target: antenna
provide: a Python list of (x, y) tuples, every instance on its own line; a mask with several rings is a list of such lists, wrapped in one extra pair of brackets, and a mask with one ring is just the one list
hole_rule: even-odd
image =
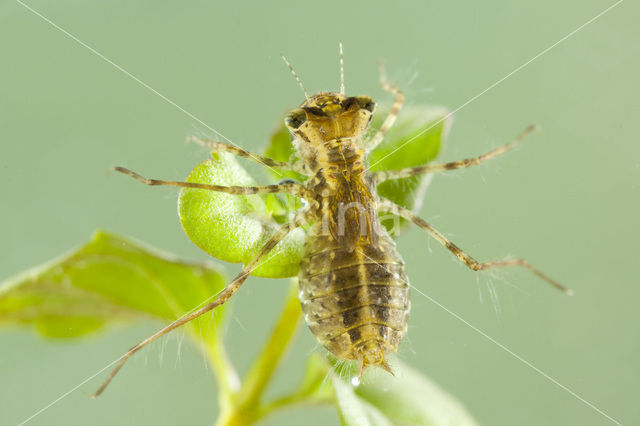
[(340, 81), (341, 79), (340, 93), (344, 95), (345, 93), (345, 88), (344, 67), (344, 60), (343, 47), (342, 42), (339, 43), (340, 57)]
[(300, 87), (304, 93), (306, 99), (309, 99), (309, 96), (300, 79), (296, 72), (291, 65), (284, 55), (280, 55), (288, 67), (294, 77), (298, 83)]

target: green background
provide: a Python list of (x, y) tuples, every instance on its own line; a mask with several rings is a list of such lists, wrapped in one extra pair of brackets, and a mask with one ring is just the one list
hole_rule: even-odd
[[(565, 297), (525, 271), (473, 274), (424, 233), (413, 228), (398, 239), (412, 284), (621, 423), (640, 423), (640, 357), (638, 259), (640, 188), (640, 145), (638, 141), (640, 41), (637, 19), (640, 7), (628, 0), (457, 112), (442, 160), (455, 160), (479, 154), (505, 143), (533, 121), (543, 127), (517, 150), (481, 167), (435, 176), (420, 215), (481, 261), (517, 254), (577, 291), (573, 298)], [(521, 2), (517, 1), (305, 2), (102, 2), (37, 0), (29, 5), (242, 147), (260, 150), (283, 112), (299, 103), (303, 96), (278, 55), (286, 53), (310, 92), (338, 88), (338, 40), (344, 42), (347, 92), (391, 100), (377, 85), (377, 59), (386, 58), (389, 77), (405, 91), (409, 103), (459, 106), (614, 3), (602, 0)], [(176, 190), (148, 187), (105, 171), (113, 165), (127, 166), (148, 176), (182, 179), (208, 152), (183, 140), (190, 133), (215, 134), (13, 0), (0, 2), (0, 275), (2, 279), (47, 260), (88, 239), (96, 227), (135, 237), (189, 259), (207, 258), (183, 235), (176, 213)], [(409, 333), (399, 355), (460, 399), (482, 425), (605, 425), (609, 420), (415, 291)], [(87, 398), (101, 380), (89, 382), (31, 421), (29, 425), (211, 425), (216, 413), (215, 387), (204, 361), (179, 332), (137, 355), (99, 401)], [(27, 330), (4, 330), (0, 336), (0, 424), (17, 424), (119, 356), (123, 351), (158, 327), (150, 322), (74, 341), (46, 341)], [(229, 351), (244, 372), (276, 315), (288, 282), (252, 278), (237, 296), (227, 325)], [(305, 326), (276, 382), (275, 392), (298, 379), (305, 357), (319, 349)], [(332, 408), (304, 408), (268, 419), (269, 425), (320, 425), (339, 421)], [(230, 276), (239, 265), (225, 265)]]

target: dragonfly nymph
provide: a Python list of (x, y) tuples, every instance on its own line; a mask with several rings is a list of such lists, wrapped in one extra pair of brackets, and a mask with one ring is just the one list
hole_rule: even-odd
[(101, 393), (130, 356), (157, 338), (223, 304), (236, 292), (251, 273), (289, 232), (303, 225), (309, 229), (299, 270), (299, 295), (306, 322), (318, 341), (339, 359), (357, 360), (360, 364), (360, 373), (372, 366), (392, 371), (384, 355), (396, 352), (407, 330), (410, 306), (408, 278), (405, 273), (404, 263), (393, 241), (377, 217), (379, 213), (390, 213), (406, 219), (426, 231), (473, 271), (509, 266), (526, 268), (553, 286), (569, 294), (570, 290), (556, 282), (524, 260), (518, 259), (478, 262), (425, 221), (407, 209), (379, 196), (375, 187), (383, 181), (475, 166), (512, 148), (533, 130), (532, 125), (511, 142), (478, 157), (453, 162), (379, 172), (368, 172), (367, 155), (381, 142), (394, 123), (403, 103), (403, 94), (381, 74), (381, 87), (395, 96), (393, 105), (378, 131), (371, 137), (366, 137), (376, 104), (370, 96), (346, 96), (344, 88), (343, 58), (341, 49), (341, 88), (339, 92), (322, 92), (309, 97), (292, 67), (287, 64), (305, 93), (305, 101), (284, 118), (299, 158), (291, 162), (277, 161), (222, 142), (191, 138), (202, 145), (218, 151), (226, 151), (271, 167), (303, 174), (309, 178), (301, 183), (291, 181), (272, 185), (249, 187), (215, 185), (148, 179), (120, 166), (114, 169), (149, 185), (165, 185), (217, 191), (235, 195), (282, 193), (305, 199), (304, 206), (274, 233), (253, 260), (245, 264), (241, 272), (213, 301), (175, 321), (129, 350), (95, 395)]

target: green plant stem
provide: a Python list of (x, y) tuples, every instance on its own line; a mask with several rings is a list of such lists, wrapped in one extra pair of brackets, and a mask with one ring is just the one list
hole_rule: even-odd
[(335, 403), (335, 398), (330, 394), (320, 396), (309, 392), (298, 390), (290, 394), (285, 395), (263, 405), (261, 407), (260, 413), (258, 418), (263, 418), (280, 409), (289, 407), (293, 405), (299, 405), (303, 404), (310, 405), (329, 405)]
[(276, 324), (270, 336), (262, 350), (255, 360), (243, 382), (239, 392), (233, 400), (231, 410), (222, 413), (216, 424), (220, 425), (247, 425), (253, 423), (265, 414), (260, 405), (262, 396), (274, 373), (296, 332), (301, 315), (301, 309), (297, 294), (297, 280), (293, 280), (286, 298), (284, 307)]
[(319, 405), (335, 403), (335, 396), (328, 380), (331, 367), (327, 361), (322, 355), (316, 354), (312, 354), (307, 360), (307, 364), (305, 368), (305, 375), (299, 386), (293, 391), (262, 404), (260, 418), (270, 415), (273, 412), (283, 408), (301, 404), (312, 405)]
[(224, 348), (222, 338), (218, 332), (213, 339), (206, 339), (206, 352), (211, 366), (214, 372), (218, 386), (218, 404), (221, 412), (228, 412), (232, 409), (234, 396), (239, 392), (240, 386), (240, 381), (237, 373)]

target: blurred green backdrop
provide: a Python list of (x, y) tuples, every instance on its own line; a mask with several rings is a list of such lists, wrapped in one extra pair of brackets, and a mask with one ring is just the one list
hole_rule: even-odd
[[(640, 148), (635, 124), (640, 113), (638, 4), (627, 0), (458, 112), (442, 160), (454, 160), (477, 155), (504, 143), (534, 121), (543, 131), (530, 137), (518, 150), (478, 168), (435, 176), (420, 214), (480, 260), (520, 255), (577, 291), (572, 299), (554, 291), (530, 274), (518, 271), (474, 275), (425, 234), (413, 228), (398, 239), (412, 284), (620, 422), (640, 423), (640, 368), (638, 258), (640, 187)], [(30, 0), (30, 6), (244, 148), (260, 150), (282, 113), (302, 101), (302, 94), (279, 57), (285, 52), (310, 92), (338, 88), (338, 40), (344, 41), (347, 92), (391, 100), (377, 85), (377, 59), (386, 58), (389, 75), (406, 93), (409, 104), (431, 103), (456, 108), (614, 3), (610, 1), (492, 1), (322, 2), (106, 2)], [(147, 187), (105, 171), (113, 165), (124, 165), (149, 176), (182, 179), (208, 152), (184, 142), (186, 134), (209, 130), (15, 1), (0, 3), (0, 275), (2, 279), (47, 260), (88, 239), (93, 229), (103, 228), (134, 237), (189, 259), (206, 258), (182, 233), (176, 213), (176, 190)], [(414, 291), (410, 331), (399, 355), (461, 400), (482, 425), (605, 425), (608, 419)], [(203, 359), (176, 333), (133, 359), (102, 399), (88, 399), (100, 379), (91, 381), (31, 421), (31, 425), (210, 425), (215, 417), (215, 387)], [(27, 330), (3, 330), (0, 336), (0, 423), (19, 423), (99, 369), (158, 326), (150, 323), (71, 342), (46, 341)], [(251, 278), (235, 300), (227, 329), (229, 350), (243, 372), (277, 313), (288, 282)], [(305, 357), (318, 348), (309, 331), (303, 327), (287, 365), (280, 372), (274, 392), (297, 380)], [(318, 425), (338, 422), (330, 408), (307, 408), (268, 419), (270, 425)], [(226, 265), (229, 275), (239, 266)]]

